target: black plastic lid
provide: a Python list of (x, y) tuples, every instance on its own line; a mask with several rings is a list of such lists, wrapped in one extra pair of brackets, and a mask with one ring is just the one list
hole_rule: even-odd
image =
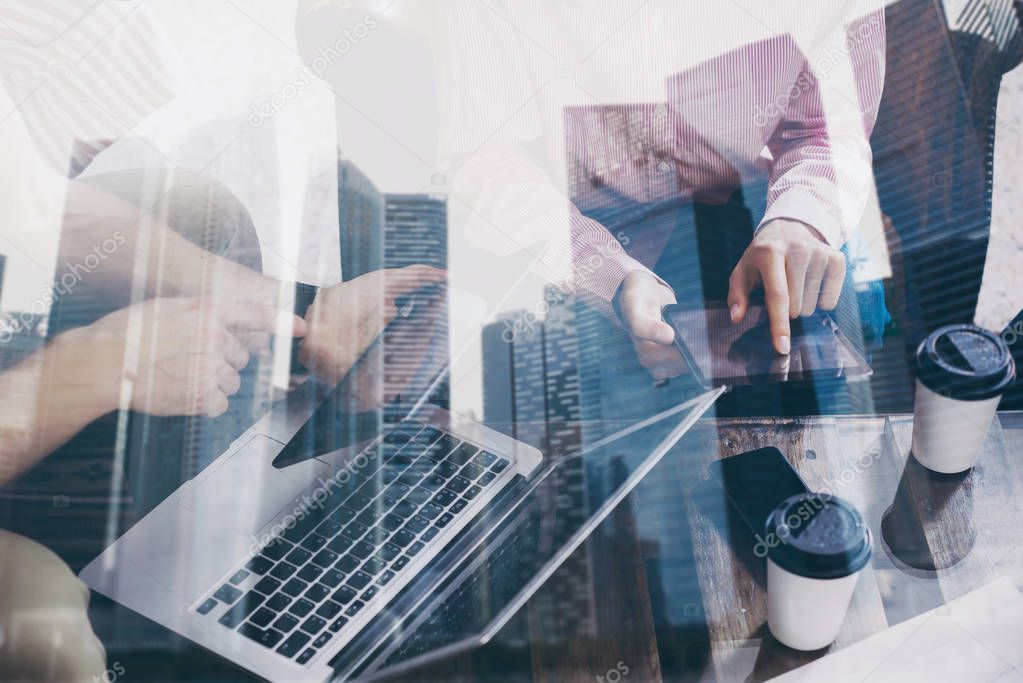
[(917, 376), (923, 384), (936, 393), (960, 400), (982, 400), (1001, 395), (1011, 386), (1015, 379), (1015, 365), (1007, 345), (1001, 337), (991, 332), (975, 326), (962, 324), (943, 327), (930, 334), (919, 346), (916, 355)]
[(809, 578), (828, 579), (840, 578), (855, 573), (867, 564), (872, 554), (871, 534), (862, 517), (853, 506), (839, 498), (823, 494), (805, 493), (790, 497), (774, 509), (768, 517), (765, 529), (767, 534), (768, 556), (778, 566), (792, 573)]

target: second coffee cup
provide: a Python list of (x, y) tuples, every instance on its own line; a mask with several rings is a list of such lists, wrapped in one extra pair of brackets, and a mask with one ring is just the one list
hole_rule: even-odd
[(1006, 344), (999, 336), (981, 328), (970, 325), (953, 325), (938, 329), (922, 342), (916, 353), (917, 378), (915, 396), (912, 453), (923, 466), (936, 472), (949, 474), (965, 471), (976, 463), (1002, 394), (1011, 386), (1015, 378), (1015, 364)]

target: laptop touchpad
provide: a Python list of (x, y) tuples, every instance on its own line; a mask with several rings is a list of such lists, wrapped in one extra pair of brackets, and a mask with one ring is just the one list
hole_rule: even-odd
[(318, 460), (310, 459), (284, 469), (275, 468), (271, 463), (284, 445), (264, 435), (258, 434), (225, 461), (211, 464), (212, 471), (205, 471), (184, 487), (185, 491), (181, 504), (209, 522), (228, 526), (248, 534), (261, 528), (280, 513), (298, 505), (301, 493), (315, 481), (317, 476), (329, 476), (331, 467)]

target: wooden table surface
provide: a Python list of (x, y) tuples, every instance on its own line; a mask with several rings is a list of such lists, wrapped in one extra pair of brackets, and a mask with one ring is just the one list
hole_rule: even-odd
[[(665, 680), (724, 681), (763, 681), (957, 598), (1004, 575), (1023, 588), (1023, 544), (1016, 539), (1023, 527), (1023, 465), (1016, 460), (1023, 452), (1023, 413), (1000, 413), (988, 436), (979, 465), (967, 476), (930, 474), (908, 459), (913, 421), (909, 415), (702, 420), (577, 553), (591, 567), (587, 577), (560, 571), (526, 607), (530, 645), (524, 669), (483, 650), (442, 663), (400, 680), (654, 681)], [(766, 446), (779, 447), (811, 488), (831, 491), (855, 505), (867, 520), (876, 541), (873, 559), (860, 578), (841, 632), (831, 648), (811, 653), (796, 652), (777, 643), (766, 629), (766, 566), (754, 556), (752, 533), (748, 544), (729, 539), (720, 488), (709, 496), (706, 462)], [(536, 614), (556, 608), (565, 582), (590, 580), (594, 615), (575, 632), (552, 633)], [(671, 577), (695, 575), (696, 596), (684, 606), (696, 628), (668, 628), (655, 613), (666, 592), (686, 590)], [(679, 543), (651, 542), (643, 521), (652, 514)], [(651, 566), (661, 578), (658, 585), (651, 583)], [(883, 531), (882, 519), (891, 513)]]

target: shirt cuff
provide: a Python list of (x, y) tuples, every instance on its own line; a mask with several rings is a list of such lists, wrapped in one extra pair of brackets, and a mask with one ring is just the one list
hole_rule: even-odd
[(757, 228), (757, 232), (773, 220), (786, 219), (804, 223), (816, 229), (824, 238), (828, 245), (839, 250), (848, 239), (848, 235), (841, 222), (827, 206), (811, 193), (796, 189), (785, 192), (771, 203)]

